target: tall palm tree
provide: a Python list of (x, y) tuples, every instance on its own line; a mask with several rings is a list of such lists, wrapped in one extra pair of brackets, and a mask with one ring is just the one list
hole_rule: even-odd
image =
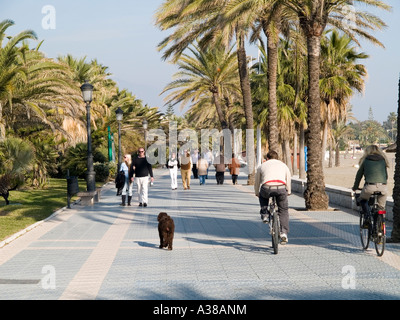
[(346, 122), (350, 100), (355, 90), (361, 93), (364, 88), (364, 79), (367, 74), (366, 67), (359, 63), (359, 60), (368, 58), (367, 54), (357, 52), (357, 48), (352, 45), (353, 41), (346, 34), (340, 35), (336, 29), (325, 32), (321, 42), (321, 71), (320, 80), (321, 102), (321, 116), (323, 131), (323, 138), (322, 145), (323, 159), (326, 148), (327, 138), (334, 122)]
[(327, 1), (325, 0), (284, 0), (285, 5), (292, 9), (298, 16), (301, 28), (305, 35), (307, 40), (309, 85), (308, 86), (308, 132), (307, 136), (308, 154), (307, 188), (304, 194), (306, 207), (307, 209), (316, 210), (324, 210), (328, 208), (329, 199), (325, 191), (325, 185), (322, 166), (321, 134), (320, 97), (319, 81), (320, 75), (320, 60), (321, 38), (328, 23), (341, 29), (357, 42), (357, 35), (365, 38), (379, 45), (382, 45), (379, 41), (367, 32), (366, 30), (370, 29), (374, 30), (383, 28), (385, 24), (382, 20), (371, 14), (359, 10), (355, 10), (354, 15), (354, 20), (351, 24), (345, 23), (343, 18), (347, 18), (348, 10), (346, 11), (349, 5), (353, 5), (363, 4), (383, 9), (389, 10), (390, 6), (378, 0)]
[[(223, 43), (226, 47), (235, 36), (236, 41), (240, 83), (243, 99), (243, 105), (246, 121), (246, 129), (254, 130), (249, 72), (245, 47), (245, 41), (251, 27), (245, 19), (239, 19), (234, 23), (226, 23), (223, 13), (225, 8), (229, 3), (229, 1), (223, 0), (167, 0), (158, 9), (156, 15), (156, 24), (163, 30), (175, 28), (174, 32), (159, 44), (159, 50), (166, 49), (163, 58), (167, 58), (173, 56), (173, 60), (176, 61), (185, 49), (197, 40), (202, 48), (206, 47), (210, 44)], [(250, 171), (248, 183), (252, 185), (254, 178), (254, 165), (250, 165)], [(249, 144), (249, 148), (254, 150), (254, 139), (250, 139)], [(167, 49), (167, 45), (171, 46)]]
[(260, 30), (262, 30), (267, 38), (267, 53), (268, 95), (268, 144), (270, 149), (275, 150), (280, 153), (278, 136), (279, 132), (278, 127), (277, 85), (278, 51), (279, 37), (283, 23), (287, 25), (290, 21), (284, 11), (285, 9), (280, 0), (272, 0), (268, 1), (262, 0), (242, 0), (238, 1), (229, 1), (224, 12), (225, 23), (233, 23), (242, 21), (246, 21), (247, 27), (251, 27), (254, 31), (252, 38), (253, 41), (260, 37)]

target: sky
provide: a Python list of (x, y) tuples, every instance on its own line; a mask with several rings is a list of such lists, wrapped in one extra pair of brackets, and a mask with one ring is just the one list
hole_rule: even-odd
[[(76, 58), (87, 57), (87, 61), (97, 59), (99, 63), (109, 67), (108, 71), (112, 73), (111, 78), (116, 81), (120, 89), (127, 89), (146, 104), (152, 107), (159, 107), (160, 111), (165, 112), (166, 107), (160, 94), (166, 85), (172, 81), (173, 74), (177, 72), (177, 67), (161, 59), (162, 53), (158, 52), (156, 47), (169, 33), (161, 32), (154, 24), (154, 14), (163, 0), (4, 0), (0, 0), (0, 21), (11, 19), (16, 23), (6, 31), (12, 37), (21, 31), (29, 29), (35, 31), (40, 41), (44, 40), (41, 49), (48, 57), (55, 58), (60, 55), (72, 54)], [(366, 65), (368, 72), (364, 93), (355, 95), (351, 102), (355, 116), (359, 121), (368, 120), (369, 108), (372, 108), (374, 119), (380, 122), (386, 121), (390, 112), (397, 112), (398, 84), (400, 72), (400, 0), (386, 0), (394, 9), (389, 13), (382, 11), (376, 12), (388, 25), (388, 29), (374, 34), (385, 46), (385, 50), (363, 41), (359, 50), (368, 54), (370, 58), (362, 63)], [(257, 47), (247, 47), (248, 55), (257, 56)], [(179, 107), (175, 106), (175, 113), (180, 114)]]

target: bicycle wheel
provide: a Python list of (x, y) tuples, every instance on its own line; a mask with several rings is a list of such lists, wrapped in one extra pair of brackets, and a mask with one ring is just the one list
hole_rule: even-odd
[(378, 215), (377, 217), (376, 224), (376, 233), (374, 238), (375, 248), (378, 256), (382, 256), (384, 252), (385, 248), (386, 238), (386, 232), (385, 223), (384, 219), (382, 215)]
[(370, 240), (371, 238), (371, 225), (372, 224), (368, 223), (368, 228), (365, 228), (365, 216), (361, 211), (360, 214), (360, 225), (359, 223), (360, 229), (360, 233), (361, 243), (364, 250), (368, 249)]
[(274, 254), (278, 254), (279, 235), (279, 219), (276, 212), (273, 212), (273, 213), (271, 216), (272, 229), (271, 230), (272, 244), (274, 252)]

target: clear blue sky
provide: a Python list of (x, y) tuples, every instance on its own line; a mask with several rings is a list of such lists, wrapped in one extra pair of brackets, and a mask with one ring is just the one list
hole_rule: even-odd
[[(157, 52), (156, 46), (167, 34), (159, 31), (153, 24), (155, 11), (162, 2), (161, 0), (57, 0), (0, 0), (0, 20), (11, 19), (16, 24), (7, 31), (12, 35), (30, 28), (36, 32), (40, 40), (45, 40), (41, 48), (51, 58), (70, 53), (76, 57), (87, 56), (88, 60), (95, 59), (107, 66), (121, 89), (127, 88), (147, 105), (165, 110), (163, 100), (160, 93), (176, 71), (176, 67), (161, 60), (161, 53)], [(378, 12), (389, 26), (385, 31), (375, 34), (384, 43), (386, 50), (364, 43), (361, 50), (371, 56), (365, 63), (369, 74), (364, 95), (357, 95), (352, 99), (353, 111), (358, 120), (368, 119), (368, 111), (371, 106), (375, 120), (382, 122), (386, 120), (390, 112), (397, 112), (397, 89), (400, 72), (400, 0), (385, 0), (394, 7), (392, 13)], [(47, 4), (55, 7), (55, 29), (45, 29), (41, 24), (46, 15), (42, 10)], [(258, 51), (254, 48), (248, 48), (248, 54), (256, 56)]]

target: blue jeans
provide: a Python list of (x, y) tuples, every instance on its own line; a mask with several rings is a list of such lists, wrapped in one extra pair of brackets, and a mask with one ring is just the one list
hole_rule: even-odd
[(200, 185), (205, 184), (206, 175), (199, 175), (199, 177)]

